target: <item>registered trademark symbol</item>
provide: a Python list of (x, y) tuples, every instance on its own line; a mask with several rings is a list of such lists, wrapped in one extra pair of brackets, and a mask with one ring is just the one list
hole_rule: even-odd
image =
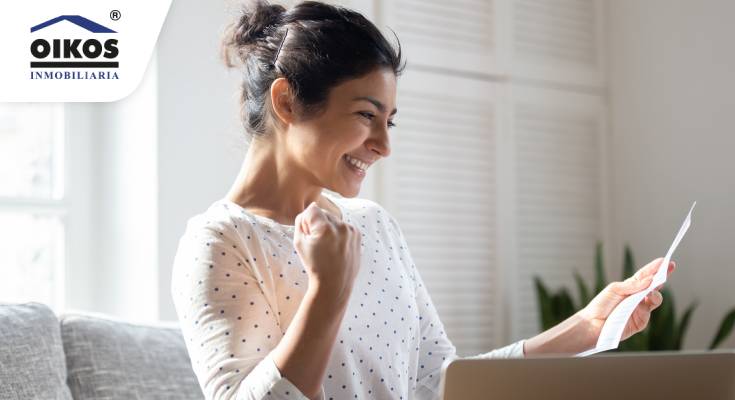
[(113, 10), (111, 11), (110, 12), (110, 18), (114, 21), (116, 21), (120, 19), (121, 18), (121, 14), (119, 10)]

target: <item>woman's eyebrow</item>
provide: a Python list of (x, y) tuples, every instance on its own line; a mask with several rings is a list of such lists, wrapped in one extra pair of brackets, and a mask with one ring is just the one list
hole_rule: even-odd
[[(352, 99), (352, 101), (367, 101), (371, 103), (377, 107), (381, 112), (385, 112), (386, 108), (381, 102), (374, 98), (369, 96), (360, 96)], [(391, 115), (393, 115), (397, 113), (397, 108), (394, 108), (390, 114)]]

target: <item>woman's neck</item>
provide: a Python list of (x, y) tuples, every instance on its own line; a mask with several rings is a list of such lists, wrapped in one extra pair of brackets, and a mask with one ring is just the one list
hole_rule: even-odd
[(331, 202), (321, 195), (322, 187), (309, 181), (309, 178), (294, 168), (292, 162), (279, 154), (274, 150), (275, 146), (262, 139), (254, 138), (248, 149), (246, 156), (236, 179), (226, 196), (227, 199), (256, 214), (272, 219), (276, 222), (293, 226), (296, 216), (304, 210), (312, 201), (341, 220), (340, 211)]

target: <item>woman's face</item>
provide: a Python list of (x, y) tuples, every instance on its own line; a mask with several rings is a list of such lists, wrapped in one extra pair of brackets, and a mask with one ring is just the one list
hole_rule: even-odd
[[(362, 77), (346, 81), (334, 87), (330, 91), (325, 108), (322, 113), (307, 120), (294, 122), (287, 136), (287, 147), (291, 157), (301, 166), (309, 179), (317, 185), (339, 193), (346, 197), (354, 197), (358, 194), (363, 180), (367, 174), (371, 173), (371, 165), (390, 154), (389, 135), (388, 130), (392, 125), (396, 111), (396, 76), (390, 69), (378, 69)], [(353, 165), (357, 161), (358, 166)]]

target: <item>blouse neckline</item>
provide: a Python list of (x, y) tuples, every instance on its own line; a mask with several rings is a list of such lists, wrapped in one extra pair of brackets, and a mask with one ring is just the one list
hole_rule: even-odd
[[(295, 225), (282, 224), (268, 217), (256, 214), (246, 210), (236, 203), (224, 197), (221, 201), (242, 211), (253, 217), (260, 222), (269, 227), (284, 230), (292, 234), (295, 230)], [(347, 221), (347, 213), (345, 208), (340, 203), (335, 196), (323, 190), (322, 194), (333, 204), (340, 210), (342, 223)]]

